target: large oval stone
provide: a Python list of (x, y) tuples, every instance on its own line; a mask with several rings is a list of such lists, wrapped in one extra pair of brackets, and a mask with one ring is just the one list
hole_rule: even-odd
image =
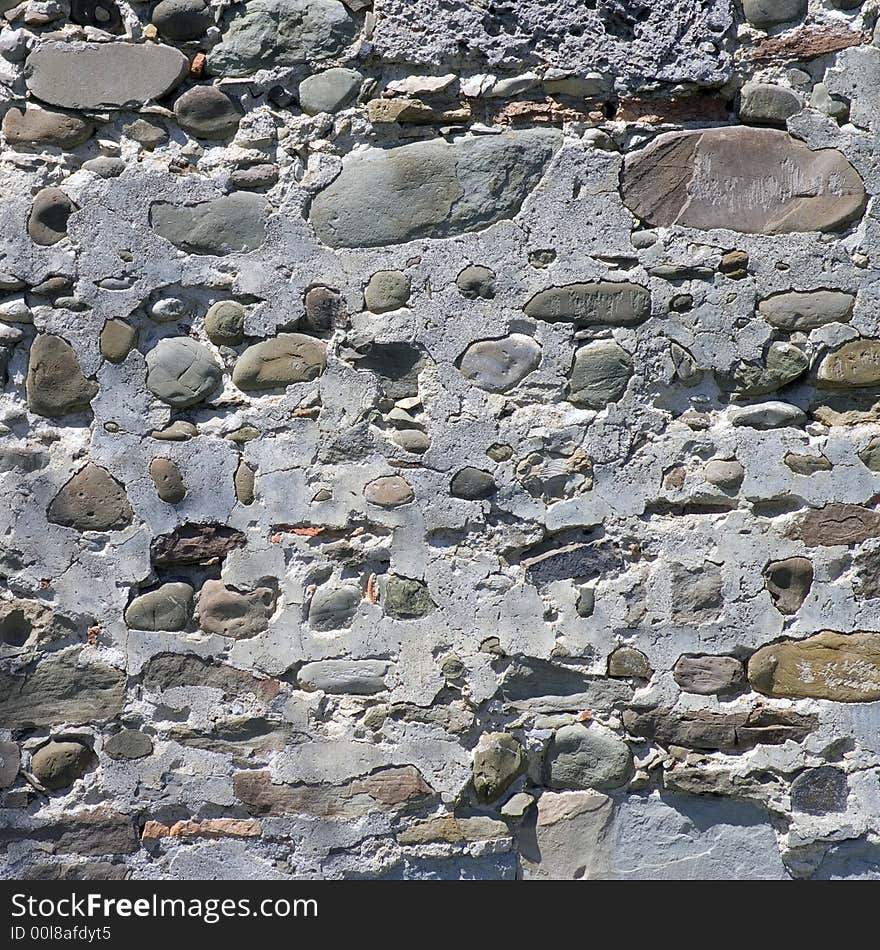
[(51, 145), (66, 149), (73, 148), (87, 140), (93, 133), (94, 127), (91, 123), (78, 116), (68, 113), (31, 107), (25, 109), (13, 107), (4, 114), (2, 125), (7, 144), (13, 146), (23, 144), (38, 146)]
[(345, 157), (340, 175), (312, 201), (310, 219), (320, 240), (332, 247), (377, 247), (425, 237), (442, 237), (477, 230), (499, 221), (513, 217), (539, 181), (549, 160), (561, 144), (561, 134), (555, 130), (529, 130), (499, 135), (467, 138), (454, 144), (436, 139), (388, 149), (373, 148), (354, 152)]
[(235, 192), (229, 195), (191, 205), (178, 205), (166, 202), (155, 202), (150, 208), (150, 224), (156, 233), (187, 253), (222, 256), (237, 252), (249, 252), (261, 246), (266, 239), (265, 200), (258, 195), (245, 192)]
[(861, 631), (847, 634), (829, 631), (825, 631), (803, 640), (787, 640), (759, 649), (750, 659), (748, 669), (749, 682), (756, 691), (772, 697), (825, 699), (840, 702), (873, 702), (880, 699), (880, 633)]
[(137, 597), (130, 603), (125, 612), (125, 624), (131, 628), (152, 631), (180, 631), (186, 629), (192, 617), (194, 604), (194, 590), (189, 584), (182, 582), (170, 582)]
[(651, 226), (682, 226), (701, 229), (723, 228), (743, 233), (777, 234), (808, 231), (836, 231), (844, 228), (863, 215), (867, 197), (861, 177), (841, 152), (834, 149), (812, 150), (783, 131), (740, 126), (662, 134), (645, 148), (627, 156), (622, 179), (622, 200), (639, 219)]
[(147, 372), (147, 387), (154, 395), (174, 408), (179, 409), (190, 407), (202, 401), (215, 390), (220, 383), (222, 374), (221, 369), (208, 349), (196, 341), (188, 338), (162, 338), (146, 356)]
[(247, 391), (268, 390), (314, 379), (323, 372), (326, 362), (326, 345), (321, 341), (303, 334), (291, 333), (282, 333), (271, 339), (263, 341), (247, 348), (238, 359), (233, 370), (233, 382), (241, 389)]
[(50, 790), (58, 790), (69, 787), (76, 779), (80, 778), (95, 761), (95, 756), (91, 749), (82, 743), (73, 741), (49, 741), (34, 753), (31, 763), (31, 770), (44, 787)]
[(512, 334), (500, 339), (481, 340), (471, 344), (460, 359), (459, 368), (462, 374), (479, 388), (491, 392), (506, 392), (514, 388), (540, 364), (542, 349), (533, 338), (523, 334)]
[(592, 789), (603, 790), (620, 787), (627, 782), (632, 772), (632, 755), (628, 746), (613, 733), (595, 727), (586, 728), (578, 723), (561, 727), (554, 735), (546, 754), (545, 763), (545, 782), (549, 788), (576, 790)]
[(588, 283), (577, 283), (549, 288), (536, 294), (525, 304), (524, 311), (528, 316), (550, 322), (570, 321), (580, 325), (597, 323), (613, 326), (628, 326), (640, 323), (649, 317), (651, 312), (651, 297), (647, 288), (628, 282), (597, 281)]
[(252, 591), (240, 592), (228, 587), (218, 580), (206, 580), (200, 592), (198, 602), (198, 621), (200, 628), (208, 632), (236, 639), (250, 638), (266, 630), (272, 613), (275, 599), (273, 592), (268, 588), (263, 587)]
[(598, 410), (619, 399), (625, 391), (633, 371), (632, 359), (624, 349), (612, 340), (601, 340), (582, 347), (577, 351), (570, 377), (569, 401), (578, 406)]
[(94, 43), (49, 41), (42, 43), (28, 56), (25, 69), (26, 83), (32, 95), (49, 104), (76, 109), (89, 109), (134, 107), (163, 96), (177, 85), (188, 72), (189, 62), (182, 52), (172, 47), (153, 43), (138, 44), (123, 42)]

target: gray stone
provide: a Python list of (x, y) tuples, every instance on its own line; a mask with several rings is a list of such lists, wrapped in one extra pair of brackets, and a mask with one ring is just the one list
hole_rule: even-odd
[(124, 486), (112, 477), (106, 469), (89, 462), (78, 471), (58, 492), (49, 506), (47, 515), (50, 522), (82, 531), (105, 531), (123, 529), (133, 521), (133, 513)]
[(450, 482), (450, 493), (455, 497), (472, 501), (488, 499), (497, 492), (498, 487), (491, 474), (482, 470), (468, 466), (456, 473)]
[(350, 661), (346, 660), (325, 660), (306, 664), (299, 669), (298, 682), (301, 687), (311, 690), (321, 690), (329, 694), (372, 695), (388, 689), (385, 680), (389, 667), (387, 661), (377, 660)]
[(555, 287), (539, 292), (526, 303), (524, 310), (529, 317), (550, 322), (572, 322), (578, 326), (601, 324), (612, 326), (632, 326), (645, 321), (651, 314), (651, 296), (647, 288), (633, 283), (621, 282), (599, 281), (591, 283), (578, 283)]
[(66, 341), (55, 335), (41, 334), (36, 337), (31, 345), (26, 382), (28, 408), (38, 415), (55, 418), (87, 410), (98, 391), (98, 385), (84, 376), (74, 350)]
[(196, 405), (209, 397), (221, 385), (222, 371), (212, 354), (205, 346), (187, 337), (173, 337), (160, 340), (153, 349), (148, 352), (146, 358), (147, 371), (146, 384), (152, 394), (175, 409), (183, 409)]
[(117, 33), (121, 31), (122, 19), (118, 6), (111, 0), (71, 0), (70, 7), (70, 17), (73, 22), (86, 26), (90, 26), (111, 33)]
[(169, 136), (164, 127), (159, 123), (142, 118), (139, 118), (123, 127), (123, 131), (128, 137), (137, 142), (145, 148), (151, 151), (168, 140)]
[(307, 292), (304, 299), (306, 325), (313, 331), (320, 333), (329, 331), (344, 321), (345, 310), (340, 291), (321, 285), (310, 288)]
[(237, 346), (244, 340), (244, 329), (245, 309), (238, 301), (225, 300), (214, 303), (208, 310), (205, 317), (205, 331), (210, 341), (216, 345)]
[(138, 44), (125, 42), (96, 43), (47, 41), (40, 43), (28, 57), (25, 69), (27, 86), (33, 96), (52, 105), (75, 109), (94, 109), (138, 106), (167, 94), (184, 78), (189, 68), (189, 62), (182, 52), (172, 47), (153, 43)]
[(785, 125), (786, 120), (802, 110), (803, 103), (799, 95), (786, 87), (770, 83), (750, 81), (741, 88), (739, 114), (740, 120), (746, 123), (777, 125)]
[(694, 655), (687, 654), (680, 657), (673, 668), (673, 676), (678, 686), (686, 692), (702, 695), (718, 695), (738, 691), (745, 681), (745, 671), (741, 661), (730, 656)]
[(745, 471), (741, 463), (735, 460), (712, 459), (703, 468), (703, 475), (708, 482), (726, 490), (736, 490), (741, 484), (744, 477)]
[(808, 0), (743, 0), (743, 11), (750, 24), (764, 28), (801, 19), (805, 16), (808, 6)]
[(301, 109), (307, 114), (314, 115), (321, 113), (334, 113), (342, 109), (352, 101), (359, 91), (364, 78), (362, 74), (352, 69), (336, 67), (308, 77), (299, 84), (298, 95)]
[[(723, 228), (743, 233), (783, 234), (804, 231), (840, 231), (862, 216), (867, 198), (861, 178), (840, 151), (829, 148), (813, 151), (783, 131), (740, 126), (661, 134), (650, 145), (627, 156), (622, 181), (622, 198), (640, 221), (655, 227), (681, 226), (702, 229)], [(803, 189), (803, 181), (810, 181), (809, 189)]]
[(756, 405), (734, 408), (730, 413), (730, 420), (733, 426), (747, 427), (761, 430), (765, 430), (803, 425), (807, 421), (804, 413), (796, 406), (779, 401), (771, 401)]
[(647, 679), (651, 677), (652, 671), (648, 660), (644, 653), (632, 647), (620, 646), (610, 655), (608, 665), (608, 673), (609, 677), (626, 678), (633, 677)]
[(481, 340), (471, 344), (459, 360), (459, 368), (462, 374), (479, 388), (491, 392), (506, 392), (514, 388), (540, 364), (542, 353), (541, 347), (532, 337), (517, 333), (498, 339)]
[(182, 129), (194, 136), (207, 139), (225, 139), (234, 135), (242, 117), (241, 109), (236, 102), (218, 88), (213, 86), (195, 86), (185, 92), (174, 103), (174, 112), (178, 123)]
[(372, 275), (364, 291), (365, 302), (368, 309), (374, 313), (384, 313), (405, 307), (409, 299), (411, 288), (410, 281), (406, 274), (400, 271), (378, 271)]
[(855, 299), (853, 294), (831, 290), (818, 290), (807, 292), (786, 292), (773, 295), (760, 301), (758, 308), (759, 314), (774, 326), (790, 332), (798, 330), (807, 332), (829, 323), (847, 323), (851, 320)]
[(198, 601), (198, 623), (200, 628), (208, 632), (235, 639), (250, 638), (266, 630), (274, 608), (275, 598), (273, 591), (264, 587), (252, 591), (240, 592), (229, 587), (219, 580), (206, 580), (201, 589)]
[(434, 610), (436, 606), (431, 597), (426, 584), (422, 581), (391, 574), (385, 580), (381, 601), (383, 608), (387, 614), (395, 619), (405, 620), (422, 618)]
[(247, 506), (252, 504), (255, 500), (255, 485), (256, 473), (246, 462), (242, 460), (237, 467), (234, 476), (234, 487), (237, 500), (242, 504)]
[(474, 751), (472, 767), (472, 779), (478, 800), (485, 803), (493, 802), (502, 795), (525, 769), (527, 762), (522, 746), (516, 738), (506, 733), (489, 733), (481, 736)]
[(596, 726), (587, 728), (578, 723), (562, 727), (555, 732), (545, 755), (545, 781), (548, 787), (555, 789), (580, 790), (592, 789), (605, 790), (620, 787), (628, 781), (632, 773), (632, 755), (628, 746), (611, 732)]
[(34, 197), (27, 225), (28, 233), (34, 243), (43, 246), (52, 246), (67, 236), (68, 220), (72, 213), (77, 210), (77, 205), (60, 189), (52, 187), (43, 189)]
[(18, 774), (21, 760), (20, 748), (16, 742), (6, 741), (0, 741), (0, 789), (7, 789), (13, 785)]
[(164, 692), (175, 688), (196, 686), (220, 690), (228, 701), (242, 700), (252, 696), (267, 703), (278, 694), (277, 681), (258, 678), (250, 673), (222, 663), (213, 662), (192, 654), (165, 653), (155, 655), (144, 665), (141, 677), (143, 688), (148, 692)]
[(149, 471), (159, 497), (162, 501), (171, 504), (175, 504), (181, 501), (186, 495), (186, 488), (182, 474), (179, 468), (173, 460), (162, 457), (152, 459)]
[(81, 651), (75, 650), (49, 656), (41, 660), (28, 675), (0, 672), (0, 719), (6, 728), (15, 729), (52, 726), (67, 723), (77, 725), (115, 718), (121, 712), (125, 696), (126, 675), (123, 671), (100, 663), (79, 663)]
[(804, 557), (798, 556), (770, 562), (764, 570), (765, 585), (777, 610), (786, 615), (794, 614), (799, 610), (811, 589), (814, 573), (811, 561)]
[(734, 386), (739, 397), (754, 397), (769, 394), (795, 381), (807, 371), (809, 360), (805, 353), (798, 347), (786, 342), (776, 341), (769, 346), (764, 362), (759, 364), (739, 363), (734, 374)]
[(492, 300), (495, 296), (495, 283), (496, 273), (491, 269), (481, 265), (468, 265), (458, 275), (456, 279), (456, 285), (461, 294), (465, 297), (472, 300), (481, 299)]
[(125, 170), (127, 166), (123, 159), (106, 156), (99, 156), (83, 163), (82, 168), (104, 179), (119, 177)]
[(378, 477), (366, 485), (364, 489), (364, 498), (369, 504), (388, 509), (395, 508), (410, 504), (414, 499), (414, 494), (410, 485), (402, 476), (394, 475)]
[(620, 345), (610, 340), (600, 340), (577, 349), (570, 376), (568, 401), (582, 408), (599, 410), (623, 397), (633, 372), (632, 358)]
[[(810, 476), (820, 471), (830, 471), (833, 467), (831, 462), (823, 455), (814, 455), (794, 453), (787, 453), (784, 459), (785, 464), (796, 474), (806, 476)], [(880, 464), (880, 456), (878, 456), (878, 464)]]
[(308, 620), (311, 627), (320, 631), (337, 629), (350, 626), (362, 599), (361, 589), (351, 584), (335, 585), (331, 584), (319, 587), (312, 596), (308, 609)]
[(231, 176), (231, 183), (234, 189), (258, 189), (270, 187), (277, 182), (279, 175), (279, 169), (277, 165), (270, 163), (259, 163), (248, 167), (235, 169)]
[(578, 579), (588, 580), (607, 573), (614, 573), (622, 568), (622, 560), (615, 546), (606, 542), (560, 544), (552, 538), (547, 542), (524, 551), (520, 562), (530, 583), (540, 587), (559, 580)]
[(174, 41), (184, 41), (196, 39), (202, 36), (213, 23), (209, 10), (203, 0), (161, 0), (153, 9), (150, 22), (156, 27), (163, 38)]
[(109, 757), (115, 760), (136, 760), (150, 755), (153, 750), (153, 743), (150, 737), (141, 731), (133, 729), (124, 729), (112, 735), (104, 744), (103, 750)]
[(791, 797), (792, 807), (795, 811), (815, 815), (847, 811), (848, 785), (846, 773), (840, 769), (832, 766), (821, 766), (805, 770), (797, 775), (791, 786)]
[(880, 437), (875, 436), (871, 438), (865, 447), (858, 451), (859, 458), (867, 468), (874, 472), (880, 472)]
[(395, 431), (392, 436), (393, 442), (406, 451), (415, 454), (424, 454), (430, 447), (431, 442), (429, 436), (425, 433), (419, 430), (413, 429), (405, 429)]
[(295, 333), (280, 333), (275, 337), (250, 346), (239, 357), (233, 370), (232, 379), (236, 386), (245, 391), (259, 391), (285, 387), (296, 383), (314, 380), (323, 372), (326, 364), (326, 344), (306, 335)]
[(357, 23), (338, 0), (250, 0), (230, 21), (220, 44), (211, 50), (208, 64), (211, 74), (222, 76), (245, 76), (262, 69), (270, 69), (338, 57), (357, 35)]
[(24, 108), (12, 107), (4, 114), (2, 128), (8, 145), (56, 146), (65, 149), (72, 149), (86, 141), (94, 133), (94, 126), (82, 117), (61, 111), (32, 107)]
[(153, 202), (150, 211), (150, 224), (157, 234), (187, 253), (222, 256), (236, 252), (247, 252), (259, 248), (266, 239), (265, 201), (261, 196), (245, 192), (236, 192), (230, 195), (191, 205), (177, 205), (165, 202)]
[(95, 764), (95, 758), (91, 749), (83, 743), (72, 741), (49, 741), (33, 754), (31, 762), (31, 770), (40, 783), (47, 789), (54, 791), (69, 787), (91, 767)]
[(690, 567), (677, 563), (670, 564), (672, 604), (672, 614), (674, 621), (682, 623), (703, 623), (717, 618), (724, 603), (721, 574), (718, 566), (708, 561), (698, 567)]
[(374, 247), (400, 243), (422, 237), (443, 237), (475, 230), (514, 216), (540, 179), (550, 159), (561, 143), (560, 133), (549, 130), (531, 130), (501, 135), (473, 137), (452, 144), (438, 139), (387, 149), (371, 149), (346, 155), (340, 175), (312, 201), (310, 219), (320, 239), (330, 247)]
[(128, 627), (136, 629), (154, 631), (181, 631), (187, 628), (192, 618), (194, 598), (193, 588), (188, 583), (170, 582), (137, 597), (127, 606), (125, 613), (125, 622)]

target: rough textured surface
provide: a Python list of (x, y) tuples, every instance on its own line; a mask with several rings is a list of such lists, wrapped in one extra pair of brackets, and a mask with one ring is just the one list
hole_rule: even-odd
[(439, 0), (168, 0), (31, 2), (6, 5), (0, 39), (0, 382), (0, 876), (48, 879), (453, 879), (876, 878), (880, 873), (880, 712), (880, 259), (878, 244), (880, 38), (876, 4), (838, 0), (524, 0), (518, 4)]

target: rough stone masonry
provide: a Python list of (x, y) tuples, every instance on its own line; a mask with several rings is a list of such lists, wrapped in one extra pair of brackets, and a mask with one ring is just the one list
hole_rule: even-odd
[(880, 211), (880, 2), (852, 0), (343, 0), (0, 0), (0, 375), (0, 877), (36, 879), (347, 878), (419, 879), (880, 878)]

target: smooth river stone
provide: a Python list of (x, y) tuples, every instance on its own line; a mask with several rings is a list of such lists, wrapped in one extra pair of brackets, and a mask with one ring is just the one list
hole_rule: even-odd
[(390, 509), (406, 505), (412, 502), (415, 496), (410, 485), (402, 476), (396, 475), (378, 477), (367, 484), (364, 489), (364, 498), (369, 503), (384, 508)]
[(105, 531), (123, 528), (133, 521), (133, 513), (124, 486), (114, 479), (107, 470), (89, 462), (81, 469), (62, 487), (49, 506), (47, 515), (50, 522), (82, 531)]
[(211, 353), (205, 346), (187, 337), (162, 339), (146, 356), (147, 374), (147, 388), (159, 399), (176, 409), (188, 408), (203, 401), (221, 384), (222, 371)]
[(512, 334), (501, 339), (478, 341), (470, 345), (461, 358), (459, 365), (460, 372), (478, 388), (495, 393), (506, 392), (514, 388), (540, 364), (542, 351), (540, 346), (532, 337), (522, 334)]
[(869, 338), (850, 341), (824, 358), (818, 368), (817, 381), (824, 388), (843, 389), (876, 386), (880, 383), (880, 339)]
[(194, 591), (189, 584), (181, 582), (170, 582), (137, 597), (128, 605), (124, 616), (126, 625), (131, 628), (152, 631), (181, 631), (186, 629), (193, 615)]
[(236, 252), (249, 252), (261, 246), (266, 239), (265, 200), (258, 195), (246, 192), (235, 192), (230, 195), (191, 205), (177, 205), (165, 202), (155, 202), (150, 208), (150, 224), (154, 231), (180, 249), (190, 253), (221, 256)]
[(241, 109), (235, 101), (215, 86), (197, 86), (188, 90), (177, 99), (174, 105), (174, 113), (181, 128), (195, 137), (210, 139), (223, 139), (235, 134), (242, 116)]
[(269, 390), (315, 379), (323, 372), (326, 364), (326, 345), (321, 341), (303, 334), (291, 333), (281, 333), (275, 337), (250, 346), (239, 357), (234, 367), (232, 378), (236, 386), (245, 391)]
[(42, 42), (28, 57), (25, 68), (26, 83), (32, 95), (49, 104), (75, 109), (89, 109), (135, 107), (165, 95), (181, 81), (189, 70), (189, 61), (182, 52), (172, 47), (153, 43), (138, 44), (119, 41), (104, 43), (66, 42)]
[(91, 123), (76, 115), (50, 110), (31, 107), (24, 109), (13, 107), (8, 110), (4, 116), (2, 125), (8, 146), (23, 144), (41, 146), (51, 145), (66, 149), (73, 148), (87, 140), (93, 133), (94, 127)]
[(363, 75), (355, 70), (337, 67), (308, 77), (301, 82), (298, 89), (298, 95), (301, 109), (308, 115), (315, 115), (321, 113), (335, 113), (352, 101), (358, 92), (363, 81)]
[(727, 229), (743, 233), (779, 234), (806, 231), (837, 231), (861, 217), (867, 201), (863, 180), (841, 152), (831, 148), (814, 151), (783, 131), (738, 126), (695, 131), (673, 132), (658, 136), (650, 145), (627, 156), (622, 177), (622, 199), (638, 219), (653, 227), (681, 226), (702, 229)]
[(743, 0), (743, 11), (750, 24), (764, 28), (800, 19), (806, 14), (808, 6), (808, 0)]
[(91, 401), (98, 392), (98, 384), (84, 376), (74, 350), (64, 339), (51, 334), (40, 334), (31, 345), (26, 382), (28, 407), (32, 412), (45, 417), (54, 418), (87, 410)]
[(614, 326), (629, 326), (643, 322), (651, 314), (651, 296), (646, 288), (636, 284), (620, 282), (599, 281), (590, 283), (579, 283), (549, 288), (536, 294), (525, 304), (524, 311), (530, 317), (550, 322), (571, 321), (578, 325), (598, 323)]
[(27, 225), (28, 233), (34, 243), (41, 246), (52, 246), (66, 237), (68, 220), (72, 213), (77, 210), (77, 206), (64, 192), (57, 188), (51, 187), (42, 189), (34, 197)]
[(232, 17), (219, 45), (212, 49), (208, 58), (208, 69), (211, 74), (222, 76), (244, 76), (262, 69), (274, 69), (338, 56), (354, 39), (359, 28), (344, 5), (336, 0), (250, 0)]
[(246, 592), (240, 592), (228, 587), (220, 580), (207, 580), (203, 585), (198, 598), (198, 627), (208, 632), (236, 639), (250, 638), (266, 630), (273, 611), (275, 598), (271, 589), (265, 587)]
[(80, 778), (95, 761), (94, 754), (90, 748), (82, 743), (71, 741), (49, 741), (35, 752), (31, 761), (31, 770), (35, 776), (46, 789), (58, 790), (69, 787), (76, 779)]
[(547, 164), (561, 144), (561, 134), (555, 130), (536, 129), (499, 135), (472, 137), (453, 143), (438, 139), (386, 149), (373, 148), (351, 153), (343, 159), (342, 171), (333, 182), (312, 200), (310, 219), (320, 240), (332, 247), (378, 247), (423, 238), (439, 238), (481, 229), (501, 220), (513, 218), (542, 176)]
[(862, 631), (851, 633), (824, 631), (803, 640), (787, 640), (761, 648), (750, 659), (748, 669), (749, 682), (756, 691), (771, 697), (798, 699), (803, 698), (823, 699), (849, 703), (873, 702), (880, 699), (880, 633)]
[(788, 331), (799, 330), (808, 331), (833, 322), (848, 323), (852, 317), (855, 300), (854, 294), (830, 290), (819, 290), (810, 292), (787, 292), (773, 295), (761, 301), (758, 306), (758, 313), (773, 326)]
[(601, 340), (577, 349), (570, 377), (569, 401), (580, 407), (598, 410), (619, 399), (624, 394), (633, 371), (632, 359), (626, 351), (615, 342), (608, 340)]
[(181, 501), (186, 495), (186, 488), (182, 474), (178, 466), (173, 460), (162, 457), (156, 457), (151, 462), (149, 471), (159, 497), (163, 501), (169, 504), (175, 504)]
[(545, 757), (545, 781), (547, 786), (554, 789), (579, 790), (589, 789), (606, 790), (619, 787), (626, 783), (632, 772), (632, 755), (627, 744), (612, 733), (595, 727), (587, 728), (579, 724), (571, 724), (558, 729), (551, 740)]

